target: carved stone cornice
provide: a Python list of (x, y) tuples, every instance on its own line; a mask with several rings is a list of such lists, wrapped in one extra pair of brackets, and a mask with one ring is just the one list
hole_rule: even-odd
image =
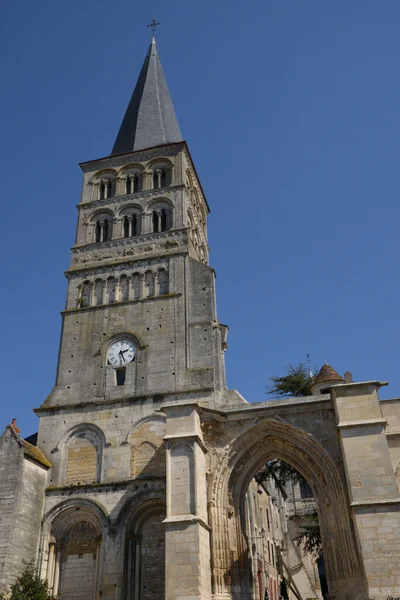
[(178, 184), (162, 188), (146, 190), (130, 194), (124, 194), (101, 200), (94, 200), (78, 204), (77, 206), (78, 210), (90, 209), (100, 207), (105, 207), (119, 203), (124, 204), (131, 202), (139, 201), (142, 199), (147, 199), (150, 197), (156, 197), (163, 196), (168, 197), (171, 192), (174, 193), (179, 190), (185, 188), (185, 184)]
[(133, 152), (129, 154), (123, 155), (110, 156), (96, 160), (79, 164), (84, 173), (109, 168), (124, 166), (133, 162), (146, 162), (159, 157), (174, 156), (184, 149), (185, 146), (184, 141), (167, 146), (155, 147), (155, 148), (138, 152)]
[(186, 251), (188, 239), (186, 229), (180, 229), (159, 233), (151, 233), (129, 238), (121, 238), (97, 244), (91, 244), (73, 248), (72, 253), (71, 264), (67, 272), (87, 269), (94, 263), (100, 263), (124, 261), (129, 260), (134, 261), (142, 258), (146, 255), (162, 254), (161, 259), (165, 256), (179, 252)]

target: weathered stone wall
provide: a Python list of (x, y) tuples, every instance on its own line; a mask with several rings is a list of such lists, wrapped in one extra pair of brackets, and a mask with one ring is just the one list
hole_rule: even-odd
[(141, 561), (141, 600), (164, 600), (165, 596), (165, 527), (163, 523), (165, 516), (164, 514), (159, 514), (151, 517), (144, 523), (142, 530)]
[(96, 560), (96, 553), (86, 553), (84, 554), (72, 554), (68, 555), (62, 569), (61, 578), (61, 591), (63, 600), (86, 600), (94, 598), (95, 586)]
[(24, 563), (35, 559), (37, 555), (44, 502), (44, 492), (46, 483), (47, 469), (25, 457), (23, 449), (9, 426), (0, 439), (0, 571), (0, 591), (12, 583), (24, 567)]

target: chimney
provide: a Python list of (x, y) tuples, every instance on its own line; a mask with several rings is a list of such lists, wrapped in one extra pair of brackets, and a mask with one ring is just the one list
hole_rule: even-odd
[(20, 429), (17, 426), (17, 419), (15, 418), (13, 418), (11, 425), (11, 426), (14, 430), (15, 432), (19, 434), (20, 433)]

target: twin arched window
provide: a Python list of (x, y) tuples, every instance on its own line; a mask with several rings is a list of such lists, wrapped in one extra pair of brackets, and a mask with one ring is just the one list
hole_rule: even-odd
[(126, 178), (125, 185), (125, 193), (127, 194), (131, 194), (140, 192), (142, 189), (142, 175), (137, 173), (135, 173), (130, 175), (128, 174)]
[(153, 189), (157, 189), (167, 187), (169, 184), (169, 172), (166, 168), (162, 167), (163, 168), (155, 168), (153, 172)]
[(169, 209), (165, 208), (155, 208), (152, 213), (152, 227), (154, 233), (164, 232), (170, 229), (170, 225), (171, 213)]
[(95, 243), (100, 243), (111, 239), (111, 225), (108, 218), (103, 218), (105, 219), (100, 219), (96, 220), (95, 225)]
[(113, 180), (101, 180), (99, 188), (99, 199), (101, 200), (113, 197), (115, 194), (115, 181)]
[(139, 233), (139, 228), (138, 217), (135, 213), (131, 215), (125, 215), (123, 219), (123, 234), (124, 238), (127, 238), (137, 236)]

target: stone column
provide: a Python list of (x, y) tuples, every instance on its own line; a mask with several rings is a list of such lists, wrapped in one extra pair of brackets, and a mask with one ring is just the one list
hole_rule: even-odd
[(400, 588), (400, 497), (390, 457), (385, 431), (386, 421), (383, 417), (377, 391), (383, 384), (376, 381), (370, 382), (339, 384), (331, 388), (331, 395), (337, 417), (339, 436), (342, 450), (354, 525), (368, 587), (368, 597), (377, 600), (387, 600), (389, 596), (398, 597)]
[(203, 442), (199, 416), (200, 408), (194, 403), (182, 405), (170, 405), (162, 407), (167, 419), (167, 427), (165, 439), (167, 458), (167, 516), (164, 522), (166, 527), (166, 600), (183, 600), (189, 598), (193, 600), (211, 600), (210, 545), (210, 528), (207, 521), (205, 457), (206, 449)]

